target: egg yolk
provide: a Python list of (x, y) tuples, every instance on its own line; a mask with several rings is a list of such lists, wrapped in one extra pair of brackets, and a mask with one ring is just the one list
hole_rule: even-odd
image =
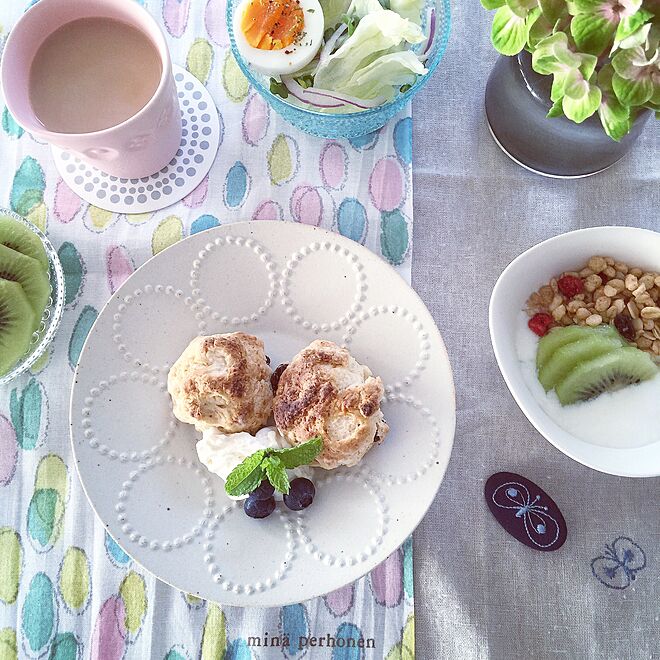
[(304, 18), (303, 11), (300, 6), (300, 0), (251, 0), (242, 18), (241, 28), (249, 44), (256, 48), (264, 50), (279, 50), (288, 46), (295, 42), (303, 31), (304, 25)]

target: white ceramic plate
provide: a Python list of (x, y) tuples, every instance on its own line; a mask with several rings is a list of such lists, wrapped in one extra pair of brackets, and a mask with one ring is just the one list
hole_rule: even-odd
[(589, 467), (613, 475), (633, 477), (660, 476), (660, 442), (629, 448), (615, 448), (596, 445), (583, 441), (557, 425), (538, 403), (525, 382), (516, 348), (517, 325), (520, 315), (530, 294), (559, 273), (574, 270), (576, 266), (584, 263), (593, 255), (607, 255), (641, 268), (660, 273), (660, 233), (641, 229), (622, 227), (599, 227), (576, 231), (557, 236), (535, 246), (516, 258), (501, 275), (493, 291), (490, 304), (490, 332), (495, 355), (506, 383), (520, 408), (539, 432), (556, 447), (571, 458)]
[[(392, 553), (417, 526), (437, 493), (450, 457), (455, 426), (455, 400), (451, 370), (445, 347), (429, 312), (411, 288), (379, 258), (356, 243), (325, 231), (291, 223), (237, 223), (200, 233), (167, 249), (138, 270), (111, 298), (92, 329), (80, 357), (71, 400), (72, 443), (82, 484), (93, 506), (109, 532), (132, 557), (159, 578), (184, 591), (228, 605), (274, 606), (300, 601), (329, 592), (359, 578)], [(194, 428), (175, 421), (166, 389), (167, 370), (194, 336), (240, 330), (261, 336), (274, 366), (286, 361), (315, 338), (324, 337), (344, 344), (386, 382), (388, 400), (382, 405), (392, 433), (356, 468), (316, 473), (317, 496), (311, 508), (296, 514), (279, 505), (275, 513), (265, 520), (250, 520), (224, 493), (223, 480), (206, 471), (196, 457)]]

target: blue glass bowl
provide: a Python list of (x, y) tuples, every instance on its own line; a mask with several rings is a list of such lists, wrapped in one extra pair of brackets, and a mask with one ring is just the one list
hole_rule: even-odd
[(414, 85), (405, 92), (398, 94), (392, 101), (380, 106), (362, 111), (345, 114), (328, 114), (295, 105), (269, 91), (269, 78), (251, 69), (238, 50), (233, 32), (233, 20), (234, 10), (241, 0), (227, 0), (226, 11), (227, 26), (233, 54), (240, 68), (250, 83), (275, 111), (292, 124), (303, 131), (325, 138), (354, 138), (377, 130), (402, 109), (425, 85), (437, 67), (444, 53), (448, 41), (450, 26), (450, 11), (449, 0), (427, 0), (422, 29), (427, 35), (427, 20), (428, 9), (435, 8), (436, 18), (436, 32), (429, 56), (425, 62), (428, 73), (418, 78)]

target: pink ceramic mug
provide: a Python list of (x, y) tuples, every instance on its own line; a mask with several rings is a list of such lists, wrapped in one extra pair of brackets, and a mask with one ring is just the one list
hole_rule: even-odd
[[(181, 118), (171, 61), (165, 38), (159, 26), (144, 8), (133, 0), (41, 0), (23, 15), (11, 32), (5, 44), (0, 76), (8, 109), (19, 124), (33, 134), (56, 146), (73, 152), (87, 163), (109, 174), (124, 178), (137, 178), (147, 176), (160, 170), (172, 159), (179, 147), (181, 136)], [(47, 130), (35, 115), (29, 99), (29, 77), (31, 64), (40, 46), (48, 36), (63, 25), (79, 18), (106, 17), (127, 23), (149, 37), (159, 53), (162, 67), (161, 79), (154, 94), (144, 107), (126, 121), (107, 129), (86, 133), (60, 133)]]

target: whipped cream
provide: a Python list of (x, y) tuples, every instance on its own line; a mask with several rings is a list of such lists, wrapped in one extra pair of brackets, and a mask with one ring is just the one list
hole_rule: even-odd
[[(270, 448), (287, 448), (291, 445), (284, 439), (275, 427), (265, 427), (254, 435), (244, 432), (229, 434), (223, 433), (216, 428), (209, 428), (203, 431), (202, 439), (197, 442), (196, 448), (199, 459), (208, 470), (226, 480), (231, 471), (241, 463), (249, 456), (260, 450)], [(311, 471), (303, 465), (302, 467), (288, 471), (290, 476), (309, 478)], [(246, 499), (247, 495), (232, 498), (237, 500)]]

